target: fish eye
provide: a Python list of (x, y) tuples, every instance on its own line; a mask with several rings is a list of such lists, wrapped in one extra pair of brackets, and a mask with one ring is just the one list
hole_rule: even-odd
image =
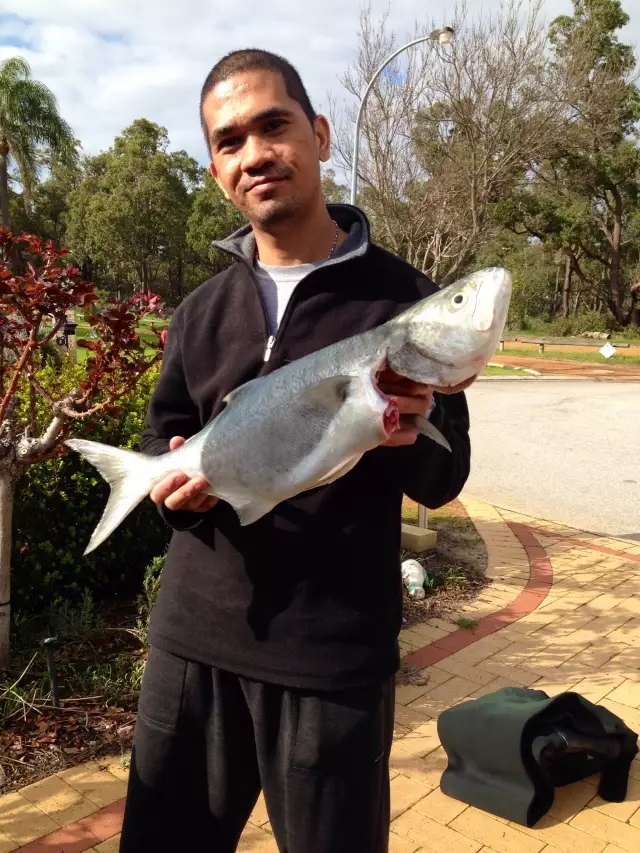
[(454, 309), (458, 309), (462, 307), (467, 301), (467, 296), (465, 292), (462, 291), (457, 293), (453, 296), (451, 300), (451, 304)]

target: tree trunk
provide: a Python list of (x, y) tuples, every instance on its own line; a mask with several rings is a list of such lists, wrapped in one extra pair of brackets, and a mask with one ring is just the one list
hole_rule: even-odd
[(558, 302), (559, 290), (560, 268), (560, 264), (558, 264), (556, 274), (556, 278), (554, 292), (551, 307), (549, 314), (549, 319), (552, 320), (555, 316), (557, 310)]
[(12, 520), (15, 482), (9, 471), (0, 469), (0, 672), (7, 670), (9, 666), (10, 644), (10, 592), (11, 578), (10, 574), (12, 538)]
[(9, 200), (8, 177), (8, 146), (5, 140), (0, 140), (0, 209), (2, 225), (9, 228)]
[(566, 255), (565, 262), (565, 273), (562, 300), (562, 314), (563, 318), (569, 318), (570, 306), (571, 280), (573, 271), (572, 264), (572, 259), (570, 255)]
[(628, 319), (623, 308), (620, 285), (622, 222), (623, 209), (622, 208), (622, 199), (616, 187), (611, 191), (614, 199), (613, 230), (612, 228), (611, 246), (610, 283), (612, 304), (614, 308), (614, 313), (617, 321), (623, 325), (625, 325)]
[(578, 309), (582, 295), (582, 291), (578, 291), (578, 292), (575, 297), (574, 306), (573, 312), (574, 316), (578, 314)]

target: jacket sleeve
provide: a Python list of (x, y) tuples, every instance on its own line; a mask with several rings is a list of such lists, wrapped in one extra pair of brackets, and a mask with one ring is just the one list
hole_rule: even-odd
[(431, 509), (436, 509), (456, 498), (461, 492), (470, 474), (470, 460), (469, 413), (465, 393), (446, 395), (436, 393), (434, 395), (436, 402), (430, 416), (430, 421), (449, 441), (451, 452), (424, 436), (419, 435), (415, 443), (405, 447), (381, 447), (376, 450), (386, 475), (402, 493), (418, 503)]
[[(145, 421), (145, 427), (139, 443), (140, 451), (150, 455), (159, 455), (169, 451), (169, 440), (175, 436), (188, 438), (197, 433), (202, 427), (199, 411), (189, 393), (185, 376), (182, 351), (183, 335), (182, 318), (179, 309), (173, 317), (168, 330), (159, 378), (148, 405)], [(167, 524), (176, 530), (182, 531), (194, 529), (200, 525), (208, 513), (198, 513), (182, 510), (170, 510), (160, 504), (158, 511)]]

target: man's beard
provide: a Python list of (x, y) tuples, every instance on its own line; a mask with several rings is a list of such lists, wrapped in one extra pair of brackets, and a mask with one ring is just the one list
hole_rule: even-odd
[(266, 200), (260, 204), (250, 209), (245, 211), (245, 215), (251, 220), (263, 227), (267, 227), (279, 224), (285, 222), (298, 216), (304, 207), (301, 201), (296, 198), (292, 198), (282, 199), (275, 198)]

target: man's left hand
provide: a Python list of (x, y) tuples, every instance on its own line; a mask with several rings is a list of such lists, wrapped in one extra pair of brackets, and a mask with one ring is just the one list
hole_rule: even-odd
[[(399, 376), (392, 371), (388, 369), (381, 374), (378, 383), (381, 391), (397, 400), (400, 415), (413, 414), (425, 416), (430, 409), (434, 391), (444, 394), (454, 394), (465, 390), (474, 382), (477, 376), (472, 377), (464, 382), (454, 386), (432, 386), (421, 384)], [(417, 439), (418, 432), (415, 428), (399, 427), (381, 446), (405, 446), (414, 444)]]

